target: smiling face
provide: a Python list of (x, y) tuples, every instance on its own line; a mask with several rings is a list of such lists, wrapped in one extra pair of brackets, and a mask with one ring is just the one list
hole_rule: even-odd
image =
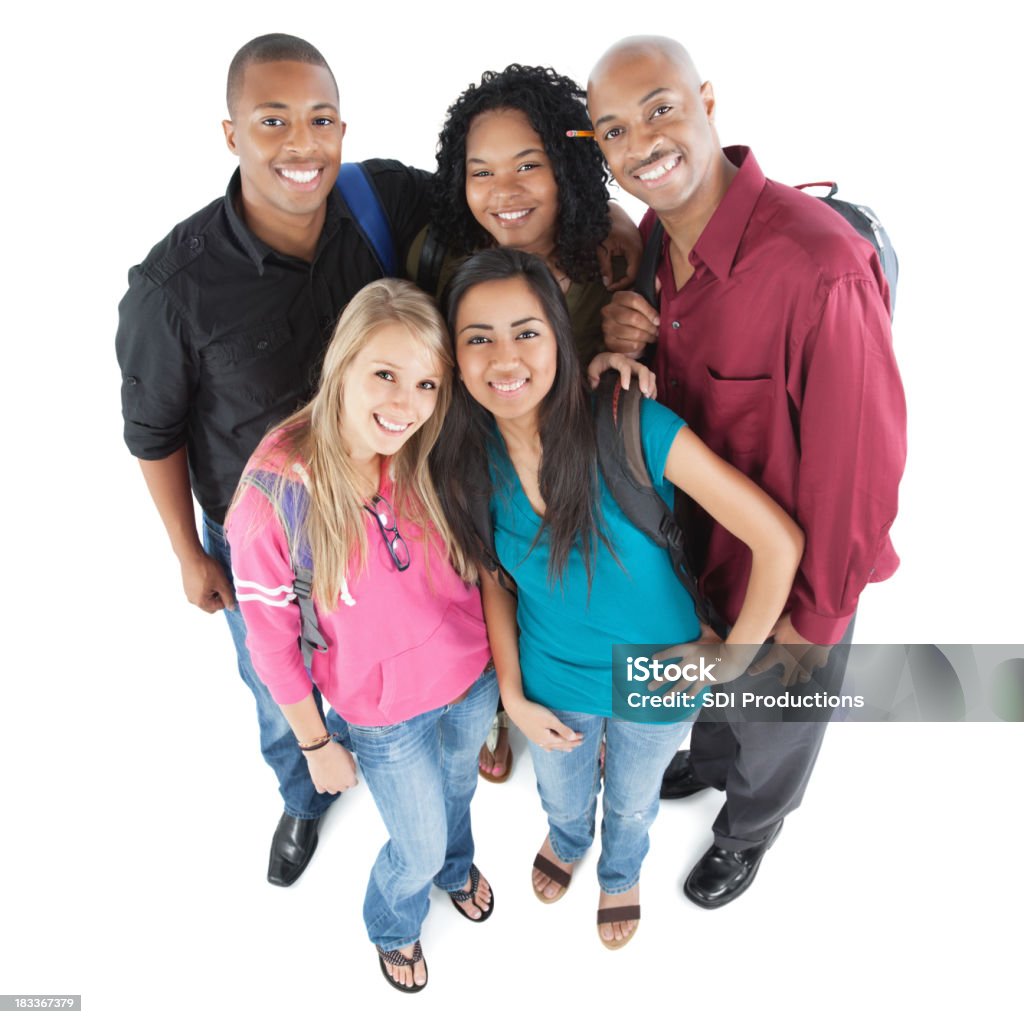
[(222, 122), (228, 147), (239, 159), (243, 199), (247, 213), (255, 213), (255, 220), (283, 227), (294, 221), (305, 221), (323, 207), (337, 176), (345, 127), (339, 116), (337, 89), (328, 68), (294, 61), (280, 61), (248, 65), (231, 113), (232, 120)]
[(547, 257), (555, 247), (558, 211), (558, 185), (541, 139), (522, 110), (500, 109), (481, 113), (473, 119), (466, 137), (466, 201), (475, 219), (496, 243)]
[(444, 380), (444, 371), (422, 341), (404, 323), (392, 322), (376, 329), (346, 369), (344, 375), (341, 432), (350, 456), (356, 462), (366, 462), (378, 455), (393, 456), (430, 418), (436, 407), (439, 388)]
[(456, 359), (461, 377), (471, 397), (501, 421), (535, 425), (540, 404), (554, 385), (558, 362), (556, 337), (542, 303), (522, 277), (513, 277), (475, 285), (464, 293), (455, 316)]
[(599, 146), (615, 179), (625, 190), (661, 214), (678, 214), (698, 202), (712, 179), (715, 162), (722, 153), (713, 122), (714, 98), (710, 83), (701, 84), (689, 60), (656, 47), (641, 47), (620, 51), (604, 59), (593, 72), (588, 90), (588, 105)]

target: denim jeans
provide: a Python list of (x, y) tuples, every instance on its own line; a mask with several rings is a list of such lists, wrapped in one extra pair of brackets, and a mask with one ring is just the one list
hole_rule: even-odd
[[(339, 794), (318, 794), (312, 783), (305, 758), (299, 749), (290, 727), (270, 693), (255, 671), (246, 644), (246, 627), (241, 611), (236, 606), (236, 610), (224, 610), (236, 650), (239, 673), (253, 695), (256, 703), (263, 758), (276, 774), (286, 813), (301, 819), (319, 818)], [(203, 540), (205, 550), (221, 564), (228, 576), (232, 578), (229, 547), (223, 527), (203, 514)], [(327, 731), (338, 733), (340, 742), (348, 743), (346, 723), (331, 708), (326, 719)], [(323, 709), (319, 692), (314, 687), (314, 696), (322, 715)]]
[(660, 783), (665, 769), (689, 730), (691, 721), (669, 725), (638, 724), (581, 713), (557, 710), (553, 713), (569, 728), (583, 735), (583, 742), (573, 752), (547, 751), (533, 743), (529, 744), (541, 801), (548, 818), (551, 845), (557, 857), (566, 864), (580, 860), (594, 840), (597, 796), (601, 786), (599, 759), (602, 735), (606, 739), (601, 855), (596, 869), (601, 890), (610, 894), (624, 893), (638, 883), (642, 862), (649, 849), (649, 829), (658, 812)]
[(364, 919), (371, 942), (388, 951), (415, 943), (427, 913), (431, 882), (449, 893), (466, 886), (474, 852), (469, 806), (477, 784), (479, 750), (487, 735), (497, 704), (497, 679), (489, 665), (461, 702), (435, 709), (398, 724), (378, 727), (348, 726), (352, 748), (391, 838), (382, 848), (371, 871), (364, 904)]

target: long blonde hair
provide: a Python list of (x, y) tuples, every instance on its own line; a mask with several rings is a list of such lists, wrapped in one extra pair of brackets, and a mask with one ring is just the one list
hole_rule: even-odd
[[(434, 527), (455, 570), (469, 583), (476, 579), (476, 570), (452, 535), (429, 473), (428, 455), (438, 438), (451, 399), (453, 364), (444, 322), (433, 300), (409, 282), (384, 278), (366, 286), (355, 295), (344, 310), (325, 355), (319, 388), (312, 401), (270, 431), (281, 435), (264, 453), (254, 469), (272, 466), (278, 478), (270, 500), (279, 509), (287, 483), (286, 474), (294, 462), (308, 470), (309, 510), (292, 543), (295, 551), (304, 540), (310, 547), (313, 565), (313, 595), (319, 606), (334, 611), (352, 561), (358, 556), (360, 572), (365, 566), (367, 554), (366, 524), (369, 520), (363, 504), (364, 481), (350, 461), (341, 427), (346, 373), (357, 355), (379, 329), (394, 322), (405, 326), (440, 368), (441, 378), (434, 413), (392, 458), (390, 466), (394, 481), (393, 504), (396, 514), (422, 530)], [(247, 473), (240, 482), (232, 506), (251, 482)]]

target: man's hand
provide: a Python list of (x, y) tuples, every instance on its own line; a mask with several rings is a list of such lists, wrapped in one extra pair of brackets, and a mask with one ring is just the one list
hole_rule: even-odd
[(641, 394), (650, 399), (655, 399), (657, 395), (656, 376), (649, 368), (638, 362), (618, 353), (602, 352), (593, 358), (587, 368), (587, 376), (592, 390), (598, 386), (601, 374), (610, 369), (614, 369), (619, 373), (623, 389), (628, 390), (633, 377), (637, 379)]
[(630, 291), (618, 291), (602, 309), (604, 342), (607, 349), (632, 357), (639, 357), (647, 344), (657, 340), (660, 318), (657, 311), (638, 294)]
[[(643, 252), (643, 242), (638, 229), (624, 209), (617, 203), (609, 202), (608, 209), (611, 225), (609, 234), (603, 243), (598, 247), (597, 255), (603, 283), (608, 290), (613, 291), (629, 287), (636, 278)], [(621, 276), (616, 277), (612, 261), (624, 260), (625, 268)]]
[(784, 687), (805, 683), (810, 679), (813, 671), (827, 663), (833, 645), (815, 645), (801, 636), (792, 623), (789, 613), (785, 613), (778, 621), (772, 634), (773, 643), (764, 657), (751, 667), (749, 675), (756, 675), (772, 670), (777, 664), (782, 666), (781, 680)]
[(232, 582), (227, 577), (219, 562), (201, 550), (180, 562), (183, 586), (187, 600), (206, 612), (212, 613), (225, 609), (235, 610), (236, 604)]
[(318, 793), (340, 793), (358, 784), (354, 759), (349, 751), (339, 743), (333, 741), (318, 750), (306, 752), (307, 765), (314, 787)]

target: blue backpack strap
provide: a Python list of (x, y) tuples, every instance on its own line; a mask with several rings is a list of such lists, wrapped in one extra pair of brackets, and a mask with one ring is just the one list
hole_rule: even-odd
[(259, 470), (249, 474), (245, 481), (265, 495), (274, 507), (285, 534), (288, 545), (293, 577), (293, 588), (300, 614), (301, 626), (298, 642), (306, 671), (311, 675), (313, 653), (325, 653), (330, 645), (320, 631), (312, 593), (313, 569), (311, 552), (308, 541), (300, 527), (308, 512), (310, 495), (301, 480), (286, 480), (279, 496), (279, 503), (275, 502), (276, 478), (274, 474)]
[(389, 222), (369, 173), (361, 163), (345, 163), (340, 167), (336, 185), (350, 212), (360, 234), (371, 250), (385, 277), (397, 276), (398, 263)]

